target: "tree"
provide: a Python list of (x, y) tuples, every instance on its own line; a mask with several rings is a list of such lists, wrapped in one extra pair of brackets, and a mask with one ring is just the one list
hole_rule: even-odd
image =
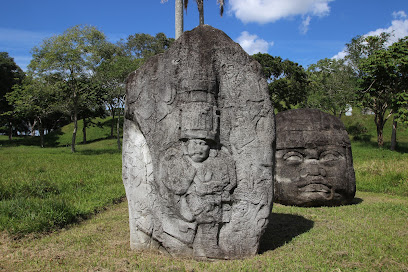
[[(175, 28), (176, 30), (175, 39), (179, 38), (183, 32), (183, 26), (184, 22), (183, 17), (183, 5), (185, 10), (187, 10), (188, 2), (188, 0), (175, 0)], [(199, 25), (204, 25), (204, 9), (203, 0), (196, 0), (197, 5), (199, 13)], [(222, 17), (224, 10), (225, 0), (217, 0), (217, 2), (220, 7), (220, 14)], [(161, 0), (162, 3), (169, 1), (167, 0)]]
[(121, 148), (119, 131), (120, 125), (120, 120), (121, 106), (123, 105), (125, 97), (125, 82), (129, 73), (137, 69), (144, 60), (140, 58), (133, 58), (130, 54), (126, 54), (126, 50), (119, 45), (113, 45), (112, 50), (109, 57), (105, 59), (97, 69), (94, 78), (103, 94), (103, 101), (110, 112), (112, 117), (111, 132), (111, 136), (112, 138), (114, 133), (115, 116), (118, 109), (118, 119), (116, 123), (116, 126), (118, 149)]
[[(359, 97), (362, 105), (372, 110), (375, 115), (375, 121), (377, 129), (377, 142), (379, 147), (383, 147), (383, 129), (386, 122), (390, 116), (400, 108), (399, 103), (405, 99), (404, 93), (407, 89), (407, 68), (408, 60), (407, 39), (404, 39), (399, 42), (387, 48), (381, 48), (371, 53), (367, 57), (360, 60), (358, 67), (361, 73), (360, 84), (360, 90)], [(373, 37), (367, 37), (367, 41), (377, 40), (380, 38), (375, 36)], [(393, 140), (396, 141), (396, 134)], [(394, 124), (395, 130), (396, 125)]]
[(135, 58), (142, 58), (146, 60), (150, 57), (163, 52), (170, 47), (170, 45), (174, 42), (174, 38), (167, 38), (164, 33), (157, 33), (154, 37), (148, 34), (138, 33), (133, 35), (129, 35), (126, 41), (121, 41), (119, 46), (123, 48), (127, 54), (131, 55)]
[(93, 75), (95, 68), (102, 62), (104, 50), (108, 43), (104, 34), (94, 27), (88, 26), (75, 26), (65, 31), (62, 35), (58, 35), (44, 40), (41, 46), (33, 48), (33, 58), (28, 68), (34, 73), (37, 73), (42, 76), (46, 75), (50, 76), (55, 75), (60, 78), (59, 87), (66, 91), (66, 102), (69, 107), (74, 125), (72, 136), (71, 152), (75, 152), (76, 135), (77, 133), (79, 108), (81, 100), (88, 93), (92, 90), (88, 85), (83, 83), (85, 78), (89, 78)]
[[(182, 0), (175, 0), (175, 39), (177, 39), (181, 36), (184, 31), (184, 21), (183, 6), (186, 10), (187, 8), (188, 1)], [(164, 3), (168, 1), (169, 0), (161, 0), (161, 3)]]
[(45, 120), (57, 112), (60, 112), (61, 100), (59, 91), (55, 87), (55, 78), (45, 78), (33, 77), (32, 75), (28, 75), (23, 81), (22, 85), (16, 85), (12, 92), (7, 93), (7, 99), (14, 107), (14, 113), (24, 118), (22, 119), (34, 118), (34, 124), (38, 124), (38, 129), (40, 136), (40, 146), (44, 147), (44, 127)]
[(346, 51), (347, 55), (345, 58), (350, 66), (351, 65), (357, 76), (361, 77), (361, 72), (359, 66), (360, 61), (366, 58), (375, 52), (386, 48), (391, 34), (384, 32), (377, 36), (357, 36), (352, 39), (351, 42), (346, 44)]
[(3, 126), (7, 128), (9, 138), (11, 141), (13, 134), (13, 126), (17, 120), (15, 114), (13, 113), (14, 107), (8, 102), (6, 98), (6, 94), (13, 91), (13, 86), (21, 83), (25, 75), (21, 69), (14, 61), (14, 59), (9, 56), (7, 52), (0, 52), (0, 126)]
[(184, 23), (183, 4), (183, 0), (175, 0), (175, 39), (177, 39), (181, 36), (184, 31)]
[[(204, 7), (203, 0), (196, 0), (197, 5), (199, 13), (199, 25), (204, 25)], [(222, 16), (223, 14), (225, 1), (223, 0), (217, 0), (218, 5), (219, 3), (220, 9), (220, 15)], [(189, 0), (184, 0), (185, 2), (185, 7), (187, 7), (188, 1)]]
[(274, 106), (278, 111), (282, 111), (290, 109), (299, 104), (305, 103), (307, 98), (307, 90), (308, 82), (307, 75), (303, 67), (289, 60), (284, 60), (280, 57), (274, 57), (267, 54), (259, 53), (251, 56), (260, 63), (263, 68), (263, 72), (268, 81), (269, 90), (271, 95), (271, 99)]
[(396, 87), (397, 85), (397, 90), (393, 100), (394, 119), (393, 121), (391, 143), (390, 149), (395, 151), (397, 144), (397, 123), (408, 124), (408, 36), (401, 39), (397, 42), (391, 45), (389, 49), (391, 53), (391, 57), (394, 62), (396, 79), (397, 80)]
[(354, 75), (352, 67), (346, 64), (345, 59), (326, 59), (328, 58), (320, 60), (315, 64), (310, 65), (307, 71), (308, 73), (308, 78), (310, 82), (309, 89), (309, 93), (307, 101), (307, 106), (310, 108), (315, 108), (323, 110), (340, 117), (346, 110), (349, 105), (352, 104), (355, 99), (356, 78)]

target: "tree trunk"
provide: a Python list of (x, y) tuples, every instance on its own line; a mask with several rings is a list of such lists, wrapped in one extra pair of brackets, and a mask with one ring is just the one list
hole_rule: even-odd
[(112, 120), (111, 127), (111, 133), (110, 137), (113, 138), (114, 136), (114, 127), (115, 121), (114, 123), (115, 117), (115, 109), (113, 106), (111, 109)]
[(379, 148), (383, 148), (384, 143), (383, 138), (384, 119), (384, 117), (377, 114), (375, 116), (375, 121), (377, 129), (377, 140), (378, 146)]
[(391, 143), (390, 150), (394, 151), (396, 150), (397, 142), (397, 130), (396, 132), (397, 128), (397, 122), (395, 118), (395, 114), (393, 118), (392, 132), (391, 139)]
[(30, 134), (32, 137), (35, 136), (35, 127), (37, 123), (37, 120), (34, 120), (32, 126), (30, 122)]
[(120, 132), (120, 118), (121, 114), (120, 113), (120, 109), (118, 114), (117, 129), (117, 142), (118, 150), (121, 150)]
[(73, 153), (75, 153), (75, 149), (76, 137), (78, 125), (77, 107), (78, 107), (76, 102), (74, 102), (74, 106), (73, 117), (74, 128), (72, 136), (71, 151)]
[(13, 128), (12, 123), (13, 122), (9, 121), (9, 136), (8, 134), (9, 138), (9, 141), (12, 141), (13, 137)]
[(87, 126), (86, 117), (83, 117), (83, 144), (86, 144), (87, 143), (86, 136), (86, 130)]
[(44, 146), (44, 128), (42, 122), (42, 121), (39, 117), (38, 122), (38, 123), (40, 138), (40, 145), (42, 149)]
[(204, 25), (204, 13), (203, 0), (198, 0), (197, 2), (199, 14), (199, 25)]
[(175, 3), (175, 38), (176, 40), (182, 35), (184, 26), (183, 17), (183, 0), (176, 0)]

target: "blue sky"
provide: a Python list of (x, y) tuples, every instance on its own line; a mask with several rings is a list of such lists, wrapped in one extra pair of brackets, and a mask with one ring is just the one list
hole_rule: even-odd
[[(341, 56), (346, 43), (357, 35), (371, 35), (386, 31), (395, 31), (395, 39), (408, 36), (408, 0), (257, 0), (226, 0), (224, 16), (220, 18), (217, 0), (204, 0), (205, 12), (205, 23), (222, 30), (235, 41), (240, 43), (249, 54), (261, 52), (291, 60), (306, 67), (321, 59)], [(72, 0), (68, 1), (44, 0), (15, 0), (11, 1), (3, 1), (1, 5), (0, 28), (0, 51), (7, 51), (24, 71), (31, 60), (31, 48), (39, 45), (46, 38), (63, 33), (67, 28), (80, 24), (92, 25), (104, 32), (110, 41), (115, 42), (120, 39), (136, 33), (147, 33), (153, 35), (161, 31), (169, 37), (174, 37), (174, 0), (163, 3), (159, 0), (117, 0), (113, 1), (101, 0)], [(185, 30), (190, 30), (197, 26), (198, 22), (197, 6), (194, 0), (190, 0), (185, 20)]]

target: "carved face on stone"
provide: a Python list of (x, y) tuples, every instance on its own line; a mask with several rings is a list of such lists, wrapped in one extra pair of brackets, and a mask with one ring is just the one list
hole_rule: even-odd
[(208, 158), (210, 150), (210, 146), (209, 145), (205, 140), (201, 139), (189, 139), (187, 142), (187, 152), (190, 158), (195, 162), (202, 162), (206, 160)]
[(277, 139), (275, 185), (275, 201), (283, 204), (303, 206), (338, 205), (353, 199), (355, 191), (355, 179), (351, 156), (351, 149), (347, 134), (340, 120), (335, 117), (317, 110), (303, 109), (284, 112), (277, 114)]

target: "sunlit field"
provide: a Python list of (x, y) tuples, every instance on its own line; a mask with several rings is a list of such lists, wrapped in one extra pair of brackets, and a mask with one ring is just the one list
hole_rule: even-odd
[[(357, 194), (353, 204), (339, 207), (305, 208), (291, 207), (275, 204), (270, 219), (270, 223), (262, 239), (259, 255), (242, 260), (203, 262), (190, 259), (175, 259), (157, 252), (136, 252), (130, 250), (127, 204), (121, 178), (121, 153), (117, 147), (116, 139), (109, 139), (110, 131), (109, 123), (103, 120), (95, 121), (88, 134), (88, 144), (78, 144), (76, 154), (70, 152), (70, 127), (64, 127), (60, 132), (47, 136), (46, 148), (38, 148), (39, 139), (17, 138), (10, 142), (6, 136), (0, 136), (0, 252), (0, 271), (228, 271), (408, 271), (408, 265), (408, 163), (408, 130), (402, 126), (398, 131), (399, 149), (393, 152), (388, 150), (390, 127), (386, 127), (386, 146), (383, 150), (376, 147), (372, 118), (363, 116), (358, 119), (368, 130), (362, 140), (352, 140), (353, 155), (357, 186)], [(356, 121), (348, 117), (343, 120), (347, 126)], [(83, 139), (79, 132), (78, 143)]]

